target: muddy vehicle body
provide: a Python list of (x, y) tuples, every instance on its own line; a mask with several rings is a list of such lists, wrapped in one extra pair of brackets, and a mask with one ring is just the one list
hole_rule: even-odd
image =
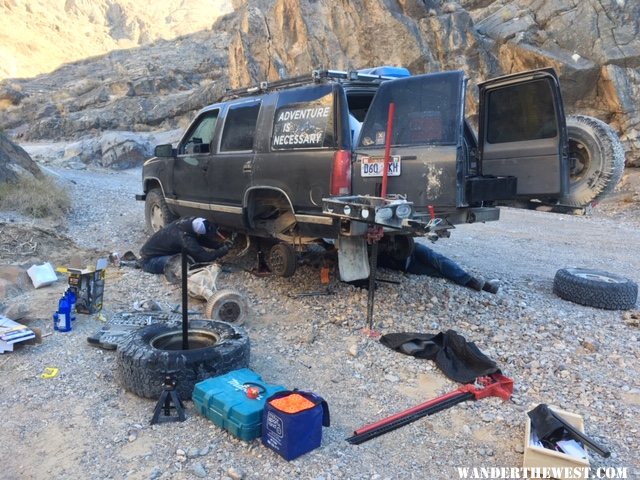
[[(614, 188), (622, 173), (624, 159), (621, 145), (611, 127), (591, 117), (565, 117), (558, 78), (551, 68), (499, 77), (479, 84), (478, 129), (477, 135), (465, 117), (467, 80), (461, 70), (413, 76), (403, 68), (381, 67), (357, 72), (318, 71), (308, 76), (228, 92), (224, 99), (200, 111), (176, 147), (161, 144), (143, 166), (143, 186), (147, 227), (153, 232), (178, 216), (203, 215), (223, 229), (270, 241), (269, 257), (277, 273), (286, 277), (295, 271), (296, 255), (315, 242), (337, 246), (341, 279), (349, 281), (368, 277), (367, 247), (374, 226), (382, 249), (409, 256), (415, 236), (444, 237), (458, 224), (499, 220), (500, 204), (528, 208), (543, 205), (572, 209), (588, 207)], [(390, 118), (390, 104), (396, 110)]]

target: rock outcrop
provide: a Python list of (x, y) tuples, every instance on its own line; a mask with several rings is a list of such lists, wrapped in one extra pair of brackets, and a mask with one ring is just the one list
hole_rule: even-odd
[(11, 182), (16, 182), (21, 176), (41, 177), (42, 173), (39, 167), (31, 158), (24, 149), (14, 143), (10, 140), (0, 131), (0, 183)]
[(234, 2), (235, 12), (220, 18), (210, 30), (130, 50), (113, 52), (105, 56), (67, 65), (50, 74), (27, 80), (6, 80), (0, 84), (0, 125), (22, 142), (50, 139), (77, 140), (88, 135), (98, 137), (111, 130), (143, 132), (184, 128), (196, 110), (218, 98), (225, 89), (307, 73), (316, 68), (351, 69), (386, 64), (407, 66), (414, 74), (461, 68), (470, 77), (471, 86), (488, 77), (546, 66), (555, 66), (561, 77), (567, 112), (596, 116), (616, 128), (627, 148), (627, 164), (640, 166), (640, 3), (627, 0), (590, 0), (578, 1), (543, 0), (462, 0), (458, 3), (433, 0), (403, 0), (391, 3), (380, 0), (354, 0), (350, 2), (333, 2), (326, 0), (254, 0)]

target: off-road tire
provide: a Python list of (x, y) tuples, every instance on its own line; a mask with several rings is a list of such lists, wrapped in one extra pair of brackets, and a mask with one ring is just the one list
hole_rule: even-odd
[(560, 203), (567, 206), (584, 207), (612, 192), (622, 177), (624, 166), (624, 148), (617, 135), (610, 126), (598, 119), (591, 117), (579, 115), (574, 115), (566, 118), (569, 141), (569, 154), (571, 158), (570, 186), (569, 194), (561, 199)]
[(634, 308), (637, 299), (638, 287), (636, 283), (626, 278), (600, 270), (580, 268), (567, 268), (556, 271), (553, 290), (559, 297), (572, 302), (592, 307), (611, 310), (626, 310)]
[(242, 325), (247, 318), (249, 307), (246, 298), (240, 293), (231, 289), (223, 289), (215, 292), (207, 301), (205, 308), (205, 316), (211, 319), (231, 323), (235, 325)]
[(159, 349), (154, 346), (155, 342), (170, 335), (182, 335), (182, 326), (178, 323), (169, 324), (163, 323), (153, 324), (142, 328), (132, 333), (126, 341), (117, 349), (117, 377), (125, 389), (143, 398), (158, 399), (163, 389), (163, 383), (166, 376), (172, 376), (177, 382), (176, 390), (182, 400), (190, 400), (196, 383), (211, 377), (220, 375), (236, 369), (248, 367), (250, 354), (250, 341), (245, 331), (239, 327), (222, 322), (206, 320), (193, 320), (189, 322), (189, 330), (195, 334), (202, 332), (208, 335), (214, 335), (218, 339), (215, 344), (201, 348), (186, 350), (169, 350)]
[(178, 218), (178, 217), (171, 212), (165, 200), (160, 188), (153, 188), (146, 194), (145, 205), (145, 222), (146, 228), (149, 233), (154, 233)]
[(267, 260), (267, 265), (270, 271), (277, 276), (285, 277), (291, 277), (295, 272), (297, 265), (297, 257), (293, 247), (285, 243), (277, 243), (270, 248)]

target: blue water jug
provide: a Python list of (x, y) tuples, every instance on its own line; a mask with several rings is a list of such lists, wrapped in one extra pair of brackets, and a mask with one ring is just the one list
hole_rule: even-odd
[(69, 307), (70, 311), (71, 321), (75, 321), (76, 319), (76, 313), (75, 315), (76, 310), (75, 308), (77, 299), (76, 294), (74, 290), (70, 288), (68, 288), (65, 293), (65, 297), (66, 296), (69, 303)]
[(71, 330), (71, 315), (70, 304), (68, 299), (66, 295), (63, 295), (59, 301), (58, 311), (53, 314), (54, 329), (61, 332), (67, 332)]

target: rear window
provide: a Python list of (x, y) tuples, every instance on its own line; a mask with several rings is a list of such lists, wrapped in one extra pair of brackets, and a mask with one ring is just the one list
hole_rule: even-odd
[(257, 119), (260, 107), (260, 103), (232, 105), (227, 113), (222, 137), (220, 150), (223, 152), (228, 151), (247, 151), (253, 149), (254, 138)]
[(457, 134), (461, 125), (463, 73), (458, 71), (418, 76), (386, 82), (381, 85), (367, 114), (360, 136), (360, 147), (377, 147), (385, 145), (389, 105), (392, 101), (395, 105), (394, 125), (391, 144), (395, 146), (403, 145), (444, 144), (456, 144)]
[(557, 136), (557, 126), (553, 95), (549, 83), (543, 79), (522, 84), (505, 87), (489, 92), (487, 99), (487, 118), (486, 137), (488, 143), (503, 143), (553, 138)]
[(330, 148), (335, 145), (334, 124), (333, 90), (330, 85), (309, 87), (282, 92), (279, 96), (275, 114), (271, 145), (272, 150)]

